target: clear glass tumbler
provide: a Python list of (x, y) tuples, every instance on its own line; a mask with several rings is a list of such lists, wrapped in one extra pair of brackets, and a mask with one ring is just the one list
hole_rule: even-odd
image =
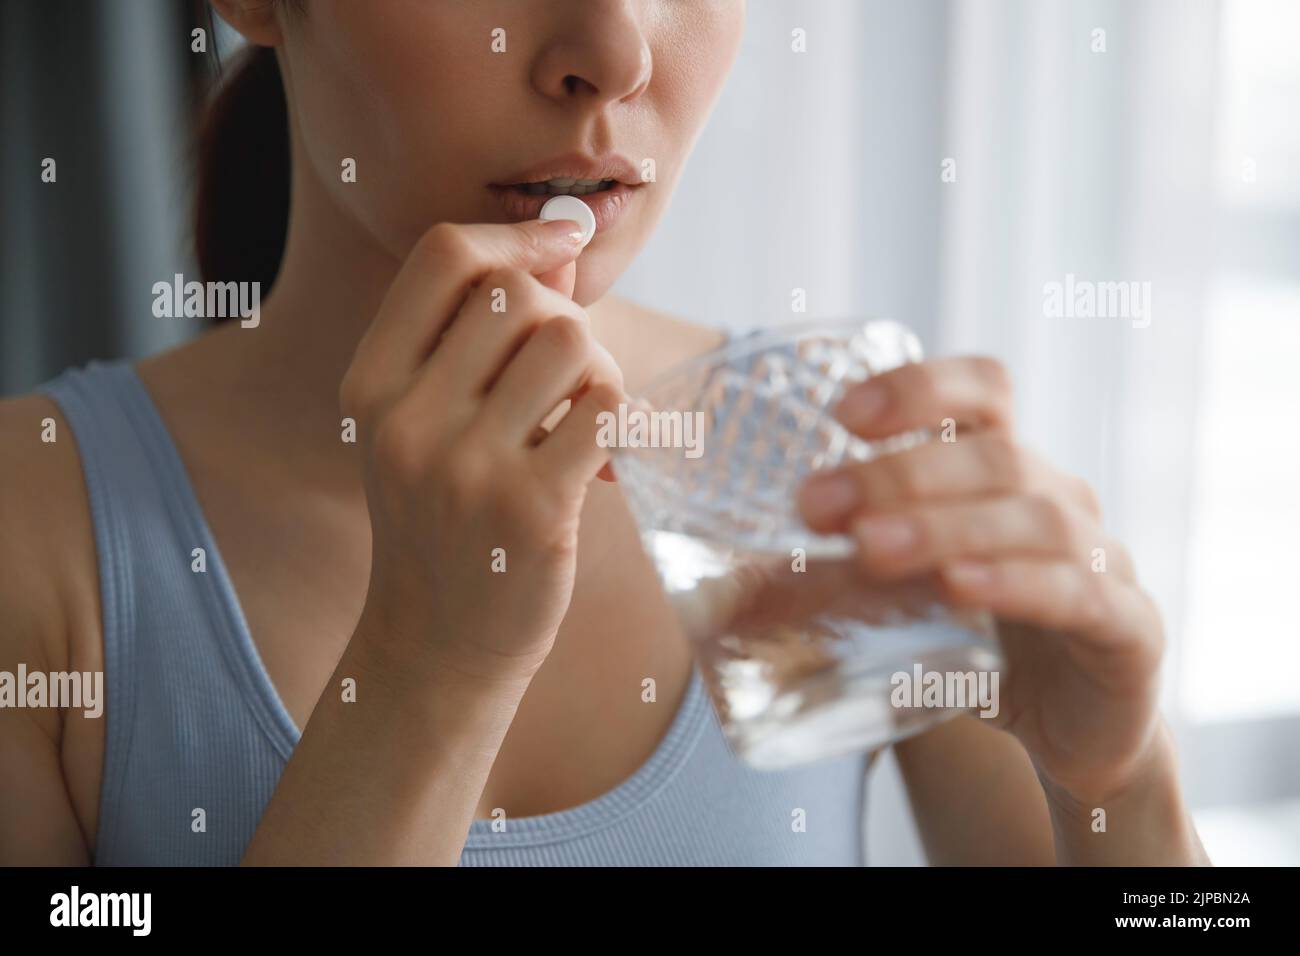
[(1002, 662), (993, 619), (985, 614), (955, 612), (942, 604), (930, 578), (873, 586), (858, 570), (850, 537), (810, 533), (797, 514), (796, 491), (811, 471), (902, 450), (930, 437), (913, 432), (870, 443), (855, 437), (832, 418), (832, 410), (848, 386), (922, 356), (917, 337), (895, 322), (854, 320), (800, 325), (752, 333), (675, 367), (647, 387), (626, 411), (615, 446), (614, 469), (669, 601), (689, 639), (732, 751), (754, 767), (779, 768), (887, 744), (978, 706), (971, 696), (976, 675), (996, 676)]

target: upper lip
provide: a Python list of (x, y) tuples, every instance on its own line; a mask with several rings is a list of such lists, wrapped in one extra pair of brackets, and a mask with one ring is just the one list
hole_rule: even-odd
[(569, 153), (534, 165), (496, 181), (491, 185), (506, 186), (540, 182), (560, 178), (570, 178), (586, 180), (613, 180), (630, 185), (639, 184), (640, 177), (636, 166), (622, 154), (612, 153), (597, 157), (591, 157), (581, 153)]

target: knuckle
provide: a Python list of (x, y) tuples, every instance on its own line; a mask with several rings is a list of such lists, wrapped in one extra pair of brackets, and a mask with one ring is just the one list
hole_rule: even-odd
[[(989, 509), (977, 505), (967, 509), (960, 519), (946, 526), (942, 534), (947, 550), (961, 554), (977, 554), (986, 550), (998, 537), (997, 515), (989, 513)], [(928, 529), (925, 522), (920, 522), (917, 530), (918, 540), (926, 544), (940, 539), (940, 532)]]
[(518, 251), (524, 257), (525, 261), (533, 261), (541, 257), (545, 250), (545, 244), (540, 233), (536, 229), (528, 228), (526, 224), (520, 224), (517, 229), (518, 241)]
[(1028, 497), (1036, 518), (1036, 522), (1047, 540), (1072, 553), (1082, 548), (1082, 530), (1068, 508), (1060, 501), (1047, 495), (1035, 494)]
[(990, 403), (993, 421), (989, 424), (1008, 423), (1013, 418), (1014, 408), (1014, 387), (1010, 373), (1002, 361), (990, 356), (975, 356), (970, 359), (976, 379), (983, 385), (991, 399)]
[(598, 409), (611, 411), (616, 410), (623, 400), (623, 392), (612, 383), (604, 381), (597, 381), (592, 384), (588, 390), (586, 398)]
[(1013, 390), (1012, 380), (1009, 371), (1004, 363), (995, 357), (985, 355), (973, 356), (969, 359), (972, 368), (977, 378), (993, 391), (1002, 396), (1010, 396)]
[(1083, 479), (1075, 479), (1075, 493), (1084, 508), (1089, 514), (1099, 518), (1102, 512), (1100, 499), (1096, 491), (1090, 483)]
[(560, 351), (566, 354), (584, 351), (588, 345), (590, 336), (586, 325), (577, 317), (567, 313), (552, 317), (546, 320), (539, 331), (546, 341)]
[(507, 311), (525, 312), (535, 298), (536, 283), (525, 271), (512, 267), (498, 267), (485, 274), (481, 284), (481, 288), (492, 289), (500, 288), (505, 290), (507, 301)]
[(547, 493), (544, 485), (539, 483), (535, 488), (535, 493), (526, 495), (512, 495), (502, 502), (501, 507), (512, 528), (533, 549), (544, 552), (557, 550), (568, 544), (568, 536), (565, 532), (566, 527), (560, 495)]
[(495, 491), (488, 480), (489, 470), (482, 456), (476, 449), (461, 447), (451, 454), (443, 476), (443, 483), (450, 497), (452, 507), (463, 508), (484, 497), (493, 498)]
[(1151, 668), (1153, 671), (1158, 669), (1160, 661), (1164, 658), (1167, 647), (1167, 639), (1162, 628), (1157, 626), (1151, 634), (1149, 641), (1151, 660)]
[(900, 367), (895, 376), (886, 376), (883, 380), (891, 391), (890, 399), (897, 400), (904, 391), (914, 401), (918, 401), (924, 404), (932, 404), (941, 394), (941, 375), (932, 362), (919, 362)]
[(1078, 596), (1077, 617), (1085, 630), (1092, 631), (1101, 630), (1114, 620), (1114, 603), (1109, 585), (1104, 576), (1080, 570), (1075, 572), (1078, 583), (1077, 592)]
[(441, 222), (431, 227), (419, 240), (416, 251), (422, 263), (444, 267), (449, 263), (462, 263), (472, 259), (472, 247), (468, 236), (463, 229), (453, 223)]
[(424, 473), (426, 466), (423, 437), (418, 424), (402, 416), (390, 414), (381, 421), (375, 430), (373, 449), (374, 459), (381, 473), (401, 487), (406, 487), (417, 483)]
[(338, 406), (345, 416), (359, 418), (370, 407), (369, 389), (360, 374), (350, 367), (341, 380), (338, 391)]
[(1167, 644), (1167, 637), (1163, 626), (1158, 602), (1154, 596), (1144, 588), (1135, 587), (1139, 607), (1144, 619), (1142, 623), (1146, 625), (1145, 633), (1149, 633), (1152, 653), (1156, 661), (1163, 657)]
[[(869, 470), (881, 478), (890, 491), (890, 497), (903, 501), (916, 501), (925, 495), (924, 481), (918, 469), (912, 467), (911, 458), (906, 455), (891, 455), (882, 457), (875, 463), (879, 468)], [(867, 473), (869, 469), (851, 469), (860, 483), (875, 481)]]
[(1106, 553), (1109, 557), (1110, 563), (1122, 570), (1125, 574), (1132, 576), (1134, 572), (1134, 562), (1132, 554), (1124, 544), (1112, 539), (1106, 542), (1104, 546)]
[(615, 391), (619, 400), (623, 399), (626, 383), (622, 369), (609, 351), (592, 336), (592, 349), (594, 356), (589, 382), (593, 388), (597, 383), (607, 386)]
[(940, 525), (935, 518), (924, 510), (920, 510), (909, 515), (907, 520), (912, 536), (912, 540), (909, 546), (910, 553), (914, 555), (931, 555), (941, 550), (944, 542), (959, 545), (963, 530), (958, 527)]
[(1029, 463), (1023, 451), (1016, 441), (1009, 436), (1000, 434), (988, 434), (980, 438), (980, 452), (983, 461), (998, 488), (1005, 491), (1016, 491), (1028, 488), (1030, 469)]

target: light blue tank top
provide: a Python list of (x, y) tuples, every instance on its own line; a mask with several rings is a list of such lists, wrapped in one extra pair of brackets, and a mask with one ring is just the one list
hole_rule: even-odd
[[(140, 378), (121, 360), (69, 370), (39, 388), (61, 407), (80, 450), (97, 550), (102, 609), (107, 721), (95, 863), (99, 865), (232, 865), (239, 862), (300, 735), (263, 667), (230, 580), (173, 441)], [(668, 731), (651, 757), (625, 781), (588, 803), (550, 814), (499, 821), (473, 820), (460, 859), (461, 866), (532, 865), (861, 865), (866, 758), (854, 755), (778, 772), (752, 770), (732, 756), (697, 670), (691, 680)], [(191, 552), (201, 546), (207, 554), (206, 574), (191, 571)]]

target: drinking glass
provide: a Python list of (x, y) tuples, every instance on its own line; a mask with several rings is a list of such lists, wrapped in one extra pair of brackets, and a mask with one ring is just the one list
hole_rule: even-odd
[(667, 371), (621, 411), (612, 464), (665, 593), (686, 635), (731, 749), (751, 766), (775, 769), (890, 743), (977, 706), (969, 695), (921, 695), (918, 684), (946, 679), (948, 690), (974, 687), (971, 676), (997, 674), (1003, 662), (990, 615), (947, 608), (931, 576), (890, 583), (871, 582), (855, 562), (855, 543), (846, 535), (814, 535), (797, 516), (796, 493), (803, 479), (815, 470), (901, 451), (931, 438), (923, 431), (867, 442), (850, 433), (831, 416), (838, 399), (855, 383), (921, 357), (919, 341), (906, 327), (891, 321), (861, 319), (797, 325), (752, 333)]

